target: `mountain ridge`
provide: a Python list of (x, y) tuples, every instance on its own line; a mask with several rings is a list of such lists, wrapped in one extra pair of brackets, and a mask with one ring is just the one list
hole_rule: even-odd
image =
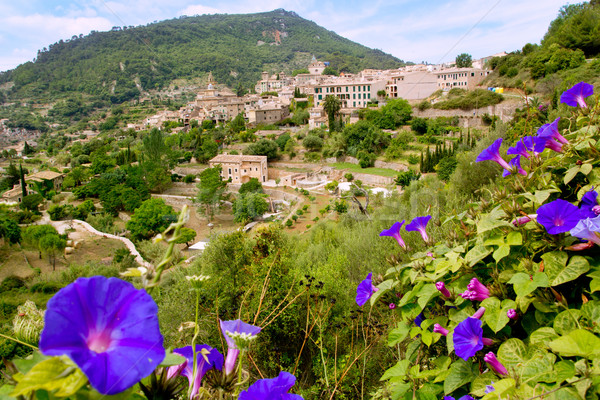
[(273, 11), (253, 14), (217, 14), (181, 17), (136, 27), (114, 27), (111, 31), (101, 32), (93, 31), (88, 35), (73, 36), (70, 40), (60, 41), (40, 50), (37, 59), (0, 74), (0, 83), (14, 82), (10, 97), (21, 98), (45, 95), (53, 96), (67, 92), (79, 92), (107, 99), (114, 103), (120, 103), (147, 91), (164, 87), (175, 79), (196, 78), (211, 71), (217, 82), (233, 87), (252, 88), (265, 67), (273, 73), (305, 67), (311, 56), (330, 63), (332, 67), (341, 71), (356, 72), (366, 68), (395, 68), (404, 65), (403, 61), (384, 52), (355, 43), (300, 16), (293, 11), (278, 9)]

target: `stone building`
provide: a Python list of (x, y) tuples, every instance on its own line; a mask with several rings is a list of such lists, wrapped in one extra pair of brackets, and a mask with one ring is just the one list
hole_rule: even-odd
[(225, 181), (231, 178), (231, 182), (239, 184), (248, 182), (252, 178), (257, 178), (262, 183), (266, 182), (268, 175), (267, 156), (243, 155), (238, 155), (220, 154), (209, 161), (210, 168), (220, 165), (222, 169), (221, 175)]

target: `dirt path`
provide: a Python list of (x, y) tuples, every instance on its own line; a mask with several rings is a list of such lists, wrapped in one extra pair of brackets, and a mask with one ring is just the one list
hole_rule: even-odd
[(134, 244), (127, 238), (122, 237), (98, 231), (85, 221), (77, 220), (70, 220), (66, 221), (47, 221), (46, 223), (50, 224), (56, 228), (59, 233), (63, 234), (69, 229), (74, 229), (74, 232), (69, 232), (69, 238), (74, 241), (85, 239), (85, 232), (88, 232), (94, 235), (116, 240), (122, 241), (133, 256), (134, 256), (137, 263), (147, 268), (154, 268), (151, 264), (144, 260), (141, 255), (137, 250)]

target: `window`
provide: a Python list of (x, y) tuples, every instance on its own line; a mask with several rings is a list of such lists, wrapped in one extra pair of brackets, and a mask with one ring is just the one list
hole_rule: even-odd
[(318, 100), (322, 100), (322, 95), (319, 94), (318, 96)]
[(356, 94), (353, 94), (353, 99), (356, 99)]
[(346, 93), (350, 92), (349, 91), (349, 87), (347, 85), (346, 87), (345, 90), (346, 88)]
[(247, 172), (245, 168), (244, 171), (245, 174)]
[(228, 175), (231, 175), (232, 173), (232, 172), (231, 168), (228, 168)]
[(239, 172), (238, 171), (237, 167), (236, 169), (235, 167), (235, 173)]
[(256, 166), (255, 171), (258, 171), (258, 168)]
[(356, 107), (356, 103), (355, 100), (353, 103), (353, 107)]

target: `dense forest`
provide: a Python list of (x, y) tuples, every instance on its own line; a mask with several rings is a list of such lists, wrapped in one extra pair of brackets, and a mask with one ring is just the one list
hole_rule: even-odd
[(404, 65), (402, 61), (390, 55), (355, 43), (300, 17), (294, 13), (280, 9), (271, 12), (239, 15), (207, 15), (179, 18), (137, 27), (115, 27), (109, 32), (93, 32), (86, 36), (73, 36), (70, 40), (60, 41), (40, 50), (35, 61), (26, 63), (13, 70), (0, 74), (0, 83), (13, 81), (14, 85), (9, 96), (15, 98), (38, 97), (50, 97), (69, 92), (83, 93), (119, 103), (139, 95), (141, 91), (162, 88), (175, 79), (200, 77), (211, 71), (218, 82), (233, 87), (251, 88), (265, 69), (273, 73), (284, 71), (291, 73), (293, 69), (305, 68), (312, 55), (321, 60), (329, 61), (332, 67), (339, 71), (356, 72), (366, 68), (394, 68)]

